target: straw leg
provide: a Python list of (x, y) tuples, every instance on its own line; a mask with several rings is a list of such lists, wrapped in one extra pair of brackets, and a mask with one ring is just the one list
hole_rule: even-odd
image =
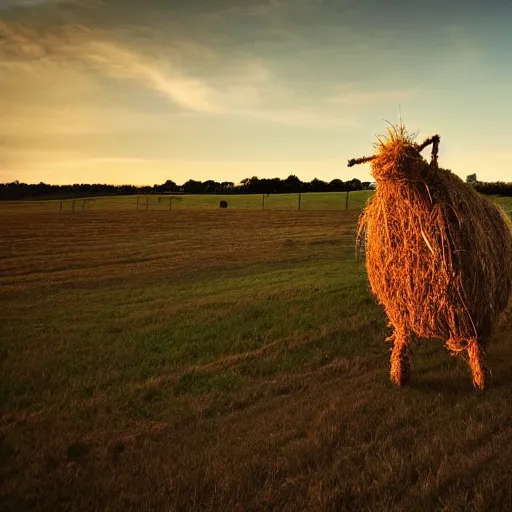
[(485, 389), (486, 385), (486, 373), (483, 361), (484, 359), (484, 351), (481, 343), (476, 338), (468, 341), (467, 350), (469, 358), (469, 363), (472, 374), (472, 382), (475, 389), (480, 391)]
[(396, 386), (400, 387), (405, 386), (408, 382), (410, 377), (411, 369), (409, 354), (410, 336), (406, 331), (396, 328), (394, 333), (388, 340), (393, 342), (393, 347), (391, 352), (390, 365), (390, 379)]

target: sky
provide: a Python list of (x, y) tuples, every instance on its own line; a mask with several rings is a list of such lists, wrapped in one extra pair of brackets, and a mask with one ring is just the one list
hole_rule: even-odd
[(439, 163), (462, 177), (475, 172), (481, 181), (512, 181), (512, 102), (509, 95), (512, 90), (512, 0), (483, 1), (323, 0), (0, 0), (0, 182), (95, 183), (154, 185), (170, 179), (180, 184), (190, 179), (240, 182), (244, 177), (286, 177), (293, 173), (303, 180), (370, 179), (368, 164), (347, 169), (347, 159), (372, 154), (376, 136), (401, 117), (411, 133), (419, 130), (418, 141), (437, 133), (441, 135)]

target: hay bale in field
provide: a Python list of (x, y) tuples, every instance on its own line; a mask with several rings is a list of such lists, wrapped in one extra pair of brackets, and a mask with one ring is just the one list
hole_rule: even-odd
[(227, 208), (228, 206), (228, 205), (227, 201), (223, 200), (221, 200), (219, 204), (219, 207), (222, 208)]
[[(372, 292), (384, 307), (394, 332), (387, 340), (393, 343), (391, 358), (391, 380), (399, 386), (406, 384), (410, 373), (409, 350), (413, 335), (446, 340), (446, 347), (454, 354), (468, 354), (475, 389), (484, 389), (486, 373), (483, 364), (486, 347), (499, 320), (509, 301), (512, 289), (512, 224), (500, 208), (492, 204), (450, 171), (439, 169), (437, 162), (439, 136), (432, 137), (420, 145), (414, 143), (415, 134), (411, 135), (401, 126), (388, 128), (388, 136), (379, 139), (375, 156), (349, 161), (349, 165), (371, 161), (371, 173), (378, 183), (376, 192), (360, 216), (357, 245), (364, 236), (367, 272)], [(419, 153), (429, 144), (433, 145), (430, 165)]]

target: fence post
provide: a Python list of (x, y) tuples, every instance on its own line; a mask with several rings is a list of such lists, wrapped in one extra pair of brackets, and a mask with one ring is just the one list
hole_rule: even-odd
[(265, 206), (265, 194), (262, 194), (262, 210), (264, 210)]
[(61, 199), (60, 204), (59, 212), (62, 212), (63, 208), (63, 202)]
[(82, 211), (86, 210), (85, 209), (86, 200), (84, 198), (82, 205)]
[(349, 190), (347, 190), (346, 195), (345, 210), (348, 210), (349, 196)]
[(302, 209), (301, 208), (301, 192), (299, 192), (298, 201), (298, 210)]
[(172, 208), (172, 199), (170, 196), (169, 201), (169, 209), (171, 212)]
[(72, 211), (74, 214), (75, 210), (75, 201), (73, 198), (72, 207)]

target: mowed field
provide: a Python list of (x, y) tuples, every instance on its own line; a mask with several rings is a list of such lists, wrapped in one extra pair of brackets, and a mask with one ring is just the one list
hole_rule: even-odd
[(171, 211), (88, 210), (70, 213), (18, 205), (0, 209), (0, 509), (7, 511), (34, 510), (220, 510), (333, 510), (512, 510), (512, 317), (504, 321), (487, 353), (493, 379), (486, 393), (474, 393), (465, 360), (450, 357), (439, 340), (419, 340), (414, 350), (412, 379), (409, 388), (395, 389), (388, 380), (389, 347), (383, 341), (389, 333), (384, 314), (370, 295), (363, 262), (355, 261), (354, 236), (359, 208), (292, 211), (202, 208)]

